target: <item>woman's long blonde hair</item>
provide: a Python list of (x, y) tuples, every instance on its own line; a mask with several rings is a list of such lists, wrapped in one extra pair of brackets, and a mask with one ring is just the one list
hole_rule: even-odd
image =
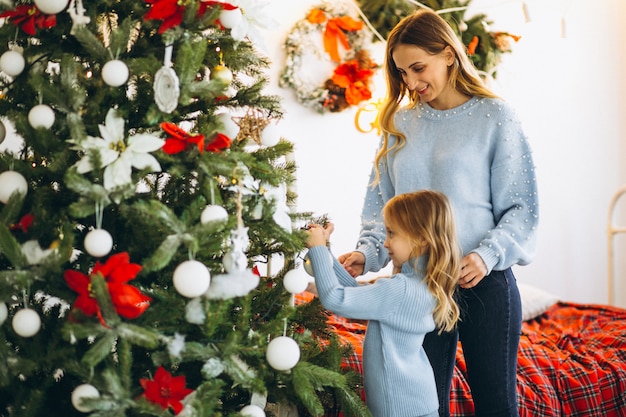
[(434, 311), (434, 319), (439, 331), (450, 331), (454, 328), (460, 316), (460, 310), (454, 298), (455, 293), (460, 275), (461, 251), (457, 238), (453, 213), (448, 198), (440, 192), (431, 190), (421, 190), (415, 192), (400, 194), (394, 197), (387, 202), (383, 210), (383, 214), (386, 223), (410, 239), (414, 247), (412, 254), (413, 268), (417, 268), (418, 255), (425, 240), (428, 260), (424, 278), (429, 290), (434, 296), (437, 302)]
[[(449, 67), (449, 76), (448, 80), (450, 87), (469, 97), (475, 96), (493, 98), (498, 97), (485, 84), (467, 54), (467, 50), (450, 26), (444, 19), (435, 12), (425, 9), (420, 9), (403, 19), (393, 28), (388, 37), (384, 65), (387, 88), (387, 95), (379, 116), (380, 124), (383, 135), (383, 143), (375, 159), (376, 178), (374, 184), (379, 182), (379, 161), (391, 152), (401, 149), (406, 141), (406, 137), (394, 127), (394, 116), (404, 98), (408, 97), (410, 106), (415, 106), (420, 99), (416, 91), (410, 91), (396, 67), (392, 55), (397, 45), (414, 45), (433, 55), (441, 54), (448, 45), (455, 55), (454, 63)], [(397, 138), (392, 147), (388, 145), (390, 134)]]

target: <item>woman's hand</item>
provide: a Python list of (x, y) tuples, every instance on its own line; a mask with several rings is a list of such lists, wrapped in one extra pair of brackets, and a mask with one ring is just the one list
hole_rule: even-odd
[(340, 256), (339, 255), (338, 259), (341, 264), (352, 277), (355, 278), (363, 274), (364, 270), (365, 261), (365, 257), (362, 252), (354, 251)]
[(462, 259), (461, 264), (461, 275), (459, 282), (460, 287), (465, 288), (465, 289), (474, 287), (487, 275), (487, 268), (481, 257), (476, 252), (471, 252)]

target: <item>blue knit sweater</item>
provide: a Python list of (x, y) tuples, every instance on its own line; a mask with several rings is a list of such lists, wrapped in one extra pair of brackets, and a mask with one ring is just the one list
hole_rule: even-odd
[[(320, 300), (324, 307), (342, 317), (369, 320), (363, 346), (363, 377), (367, 404), (374, 417), (415, 417), (436, 413), (438, 406), (437, 394), (433, 371), (422, 346), (425, 334), (435, 329), (433, 311), (436, 301), (423, 280), (423, 273), (414, 271), (408, 263), (404, 264), (400, 273), (388, 279), (379, 279), (373, 284), (359, 285), (323, 245), (310, 248), (308, 253), (311, 263)], [(427, 256), (419, 259), (419, 270), (425, 270)]]
[[(356, 249), (366, 255), (365, 272), (379, 270), (388, 263), (388, 255), (384, 247), (385, 233), (381, 213), (382, 207), (389, 199), (397, 194), (425, 189), (437, 190), (447, 195), (452, 204), (460, 243), (464, 253), (475, 252), (481, 256), (489, 271), (503, 270), (516, 264), (524, 265), (532, 261), (535, 251), (538, 220), (538, 201), (534, 165), (530, 148), (520, 123), (511, 107), (504, 100), (473, 97), (462, 105), (446, 111), (436, 110), (425, 103), (420, 103), (414, 108), (403, 108), (395, 116), (395, 127), (406, 136), (405, 146), (395, 154), (390, 154), (380, 163), (381, 179), (377, 187), (368, 186), (361, 217), (361, 233)], [(390, 137), (390, 147), (396, 138)]]

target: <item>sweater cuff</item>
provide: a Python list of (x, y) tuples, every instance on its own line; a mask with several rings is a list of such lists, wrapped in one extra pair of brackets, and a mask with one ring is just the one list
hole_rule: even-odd
[(481, 246), (471, 252), (477, 253), (481, 257), (487, 268), (487, 275), (489, 275), (500, 260), (498, 254), (489, 248), (485, 246)]

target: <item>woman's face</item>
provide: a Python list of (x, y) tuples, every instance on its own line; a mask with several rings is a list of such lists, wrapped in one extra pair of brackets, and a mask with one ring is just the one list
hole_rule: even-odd
[(443, 52), (435, 55), (431, 55), (423, 49), (414, 45), (404, 44), (398, 44), (392, 52), (392, 59), (403, 80), (410, 90), (418, 93), (421, 101), (427, 103), (436, 109), (444, 110), (449, 108), (452, 104), (451, 100), (456, 96), (455, 92), (448, 83), (449, 75), (448, 68), (454, 61), (454, 54), (449, 46), (445, 48)]

